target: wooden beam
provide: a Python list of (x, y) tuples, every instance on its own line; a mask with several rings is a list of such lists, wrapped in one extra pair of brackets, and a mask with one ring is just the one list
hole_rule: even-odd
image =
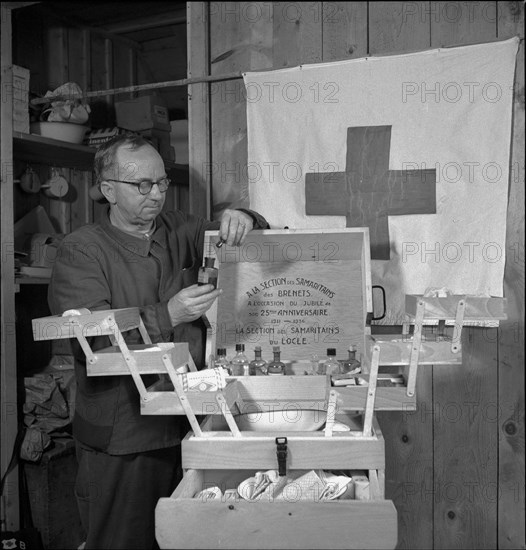
[(102, 29), (108, 32), (121, 34), (155, 28), (156, 29), (167, 26), (182, 24), (187, 22), (186, 14), (180, 15), (176, 15), (174, 11), (174, 14), (161, 14), (161, 16), (157, 14), (136, 20), (117, 22), (104, 25)]
[[(1, 442), (0, 462), (2, 475), (6, 472), (11, 456), (18, 429), (17, 378), (15, 321), (14, 242), (13, 185), (13, 166), (12, 81), (12, 41), (11, 10), (3, 2), (0, 6), (1, 14), (1, 65), (2, 99), (0, 106), (1, 141), (0, 146), (0, 168), (1, 172), (0, 201), (1, 214), (0, 218), (1, 252), (0, 270), (1, 276), (0, 308), (1, 316), (0, 368)], [(17, 530), (19, 526), (19, 497), (18, 468), (16, 467), (7, 478), (2, 501), (2, 526), (2, 530)]]
[[(526, 538), (524, 517), (525, 499), (525, 436), (524, 407), (525, 399), (524, 342), (525, 320), (525, 265), (524, 261), (525, 235), (524, 203), (525, 197), (525, 153), (524, 149), (525, 131), (524, 91), (525, 78), (524, 63), (524, 39), (521, 40), (516, 62), (513, 110), (513, 126), (508, 205), (506, 228), (506, 262), (504, 274), (504, 294), (508, 300), (508, 321), (501, 322), (496, 343), (498, 347), (498, 390), (499, 416), (496, 426), (498, 430), (498, 530), (497, 547), (503, 550), (524, 547)], [(523, 38), (525, 7), (523, 2), (497, 2), (497, 19), (499, 40), (519, 35)]]
[(3, 5), (5, 8), (10, 10), (27, 7), (31, 5), (38, 4), (41, 2), (4, 2)]
[[(75, 99), (85, 99), (104, 96), (138, 92), (148, 90), (182, 86), (190, 86), (194, 84), (206, 83), (216, 81), (236, 79), (242, 78), (242, 72), (237, 72), (233, 73), (214, 76), (206, 76), (191, 78), (180, 79), (171, 81), (158, 82), (101, 90), (87, 92), (81, 95), (76, 95), (72, 97)], [(43, 98), (36, 98), (31, 100), (31, 104), (35, 105), (48, 103), (55, 100), (62, 100), (69, 99), (71, 96), (63, 95), (56, 95)]]
[(77, 28), (81, 30), (87, 30), (94, 34), (97, 34), (104, 38), (121, 42), (135, 49), (140, 50), (142, 46), (135, 41), (111, 32), (109, 32), (101, 28), (92, 26), (77, 22), (69, 17), (67, 17), (52, 11), (45, 11), (44, 16), (55, 20), (55, 21), (64, 25)]
[(189, 209), (191, 213), (210, 219), (211, 206), (210, 202), (211, 190), (210, 119), (209, 111), (210, 107), (210, 97), (207, 77), (210, 73), (209, 52), (209, 7), (207, 2), (187, 2), (188, 79), (186, 84), (191, 84), (188, 89), (189, 145)]

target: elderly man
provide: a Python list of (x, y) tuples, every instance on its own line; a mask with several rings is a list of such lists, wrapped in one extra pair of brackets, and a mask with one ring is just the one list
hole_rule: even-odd
[[(69, 309), (85, 308), (95, 310), (138, 307), (153, 342), (187, 341), (197, 367), (203, 366), (205, 330), (201, 318), (222, 291), (210, 285), (197, 286), (197, 273), (201, 264), (205, 230), (218, 229), (220, 237), (230, 245), (241, 245), (250, 229), (268, 227), (266, 221), (256, 213), (248, 210), (225, 210), (220, 222), (212, 222), (177, 211), (162, 212), (169, 181), (161, 156), (146, 140), (134, 134), (124, 134), (100, 146), (95, 157), (95, 173), (99, 192), (109, 204), (99, 223), (85, 226), (68, 235), (63, 241), (53, 271), (48, 296), (51, 312), (58, 315)], [(158, 498), (170, 495), (179, 480), (180, 470), (179, 445), (185, 423), (180, 416), (140, 416), (139, 395), (131, 376), (86, 377), (84, 352), (74, 343), (77, 392), (73, 431), (76, 440), (79, 469), (75, 488), (82, 520), (87, 531), (86, 548), (155, 548), (154, 511)], [(125, 333), (127, 344), (140, 343), (140, 335), (137, 330)], [(94, 350), (110, 345), (106, 337), (97, 337), (91, 343)], [(146, 385), (154, 381), (152, 376), (143, 376)]]

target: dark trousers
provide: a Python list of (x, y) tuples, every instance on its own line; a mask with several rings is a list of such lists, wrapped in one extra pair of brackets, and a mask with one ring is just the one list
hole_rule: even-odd
[(182, 473), (180, 466), (180, 446), (128, 455), (111, 455), (77, 444), (78, 471), (75, 489), (82, 523), (87, 533), (85, 549), (149, 549), (158, 548), (155, 538), (155, 506), (160, 498), (169, 496), (180, 481)]

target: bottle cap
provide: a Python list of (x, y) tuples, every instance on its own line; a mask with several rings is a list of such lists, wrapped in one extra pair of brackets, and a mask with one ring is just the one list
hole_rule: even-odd
[(211, 257), (205, 257), (204, 261), (205, 263), (205, 267), (210, 268), (214, 268), (215, 258)]
[(255, 351), (261, 351), (261, 346), (257, 345), (259, 346), (255, 346)]
[(273, 346), (273, 351), (276, 352), (280, 352), (280, 347), (278, 346)]
[(327, 355), (331, 356), (335, 356), (336, 354), (336, 349), (334, 348), (328, 348), (327, 351)]
[(236, 351), (244, 351), (245, 347), (244, 344), (236, 344)]

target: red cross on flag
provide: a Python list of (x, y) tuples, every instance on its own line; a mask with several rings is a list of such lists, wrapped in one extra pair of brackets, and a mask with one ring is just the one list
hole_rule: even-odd
[(384, 286), (387, 296), (386, 324), (400, 324), (404, 319), (404, 294), (422, 294), (431, 288), (446, 289), (452, 293), (502, 296), (506, 245), (505, 241), (508, 186), (510, 171), (511, 122), (515, 63), (519, 40), (514, 38), (505, 41), (381, 57), (372, 57), (245, 74), (248, 135), (248, 170), (250, 207), (264, 215), (273, 228), (321, 228), (369, 227), (371, 244), (372, 282)]

